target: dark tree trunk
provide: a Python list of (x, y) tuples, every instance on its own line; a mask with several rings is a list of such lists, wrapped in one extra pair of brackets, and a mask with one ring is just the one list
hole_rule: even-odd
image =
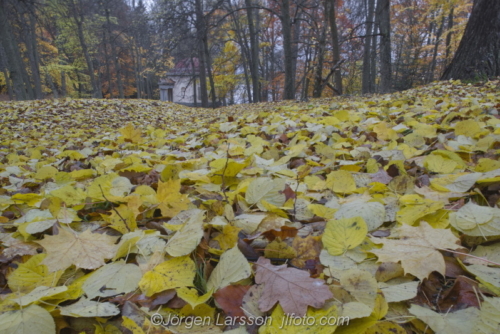
[(445, 70), (441, 79), (445, 80), (450, 79), (473, 80), (492, 78), (500, 76), (500, 1), (496, 0), (475, 0), (472, 11), (463, 36), (453, 59), (449, 66)]
[(321, 97), (323, 86), (324, 88), (323, 81), (323, 69), (324, 57), (326, 42), (326, 28), (324, 25), (321, 30), (317, 45), (316, 46), (316, 59), (317, 63), (315, 71), (314, 82), (313, 94), (313, 98), (317, 98)]
[[(248, 98), (248, 102), (251, 103), (252, 101), (252, 95), (251, 91), (250, 80), (248, 72), (248, 68), (252, 66), (251, 63), (251, 57), (249, 49), (247, 40), (244, 35), (240, 26), (239, 19), (236, 15), (236, 11), (231, 7), (231, 15), (235, 29), (235, 33), (237, 37), (237, 41), (242, 51), (243, 69), (245, 81), (245, 87), (247, 94)], [(228, 6), (231, 6), (230, 2)]]
[(363, 69), (362, 72), (362, 93), (373, 93), (374, 89), (371, 78), (372, 75), (371, 70), (371, 64), (370, 59), (372, 50), (371, 45), (372, 40), (374, 15), (375, 0), (368, 0), (367, 12), (366, 21), (366, 31), (364, 41)]
[(258, 13), (258, 9), (252, 8), (252, 0), (245, 0), (245, 4), (247, 8), (248, 28), (249, 28), (250, 40), (251, 57), (249, 57), (250, 61), (250, 69), (252, 81), (253, 103), (260, 102), (259, 85), (259, 76), (258, 72), (259, 56), (258, 33), (254, 24), (254, 13), (257, 20)]
[(6, 3), (4, 0), (0, 0), (0, 43), (2, 44), (6, 57), (6, 62), (10, 77), (5, 80), (12, 80), (12, 88), (14, 95), (17, 100), (25, 100), (29, 97), (25, 88), (31, 84), (29, 82), (25, 82), (23, 74), (23, 66), (21, 57), (19, 55), (18, 45), (12, 33), (10, 24), (6, 15)]
[(101, 88), (94, 72), (94, 68), (92, 59), (89, 52), (87, 43), (85, 39), (83, 26), (84, 22), (84, 17), (80, 10), (82, 10), (81, 6), (77, 9), (75, 2), (71, 0), (70, 3), (72, 15), (77, 27), (77, 33), (81, 48), (88, 68), (92, 89), (92, 98), (102, 98), (102, 93)]
[(14, 99), (14, 96), (10, 79), (8, 75), (7, 61), (4, 49), (3, 48), (1, 40), (1, 35), (0, 38), (0, 67), (4, 76), (6, 84), (9, 97), (10, 101)]
[(281, 19), (283, 39), (284, 61), (285, 74), (284, 93), (283, 99), (288, 100), (295, 98), (295, 88), (293, 68), (294, 68), (293, 62), (292, 37), (290, 11), (290, 4), (289, 0), (282, 0), (282, 5), (280, 19)]
[(206, 80), (206, 66), (204, 44), (204, 38), (206, 38), (206, 27), (204, 19), (203, 14), (202, 4), (200, 0), (195, 0), (196, 20), (196, 25), (199, 53), (199, 66), (200, 84), (200, 88), (201, 106), (205, 108), (208, 107), (208, 98)]
[[(326, 0), (326, 10), (329, 24), (331, 33), (332, 42), (332, 46), (333, 62), (334, 66), (339, 65), (340, 59), (340, 46), (339, 42), (337, 26), (336, 21), (336, 17), (335, 0)], [(333, 79), (335, 87), (335, 90), (338, 95), (342, 95), (342, 89), (343, 91), (342, 83), (342, 79), (340, 69), (340, 65), (333, 74)]]
[(390, 32), (391, 28), (390, 21), (390, 0), (378, 0), (377, 7), (377, 11), (379, 12), (380, 20), (380, 27), (379, 27), (381, 36), (380, 43), (380, 73), (381, 77), (380, 86), (380, 92), (385, 93), (390, 92), (391, 88), (392, 75), (391, 62), (391, 41)]

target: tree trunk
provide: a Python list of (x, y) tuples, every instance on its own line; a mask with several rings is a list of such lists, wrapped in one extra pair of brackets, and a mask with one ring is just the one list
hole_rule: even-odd
[(61, 71), (61, 95), (62, 97), (66, 97), (67, 92), (66, 83), (66, 75), (64, 71)]
[(381, 35), (380, 46), (380, 72), (381, 76), (380, 87), (380, 93), (387, 93), (391, 91), (391, 78), (392, 74), (391, 63), (391, 42), (390, 31), (391, 27), (390, 22), (390, 0), (378, 0), (377, 6), (377, 10), (380, 14), (380, 31)]
[[(252, 96), (249, 76), (248, 73), (248, 68), (251, 67), (251, 57), (250, 52), (248, 49), (248, 44), (246, 40), (243, 35), (239, 22), (234, 10), (231, 9), (231, 16), (233, 20), (233, 23), (235, 27), (235, 31), (237, 38), (239, 44), (242, 51), (241, 53), (242, 55), (243, 67), (245, 82), (245, 86), (248, 98), (248, 102), (251, 103), (252, 101)], [(229, 6), (231, 5), (229, 2)]]
[(281, 13), (280, 18), (282, 26), (283, 41), (284, 59), (285, 80), (284, 87), (284, 93), (283, 100), (290, 100), (295, 98), (295, 88), (293, 68), (293, 62), (292, 39), (290, 11), (290, 4), (289, 0), (282, 0)]
[(206, 70), (205, 53), (203, 40), (205, 35), (205, 28), (206, 30), (201, 0), (195, 0), (196, 20), (196, 30), (198, 43), (199, 65), (200, 84), (201, 106), (205, 108), (208, 107), (208, 98), (206, 80)]
[(451, 51), (451, 40), (453, 32), (452, 31), (454, 23), (454, 8), (452, 4), (448, 17), (448, 21), (447, 28), (448, 32), (446, 36), (446, 56), (445, 56), (447, 65), (449, 60)]
[(326, 43), (326, 30), (325, 26), (323, 26), (320, 34), (316, 48), (317, 62), (314, 79), (313, 98), (317, 98), (321, 97), (323, 85), (323, 71), (324, 55)]
[(450, 79), (473, 80), (492, 78), (500, 76), (500, 1), (496, 0), (475, 0), (472, 11), (463, 36), (456, 53), (451, 63), (445, 70), (441, 79), (445, 80)]
[[(11, 28), (5, 13), (6, 9), (6, 0), (0, 0), (0, 43), (2, 44), (6, 57), (6, 62), (12, 84), (12, 89), (17, 100), (25, 100), (28, 98), (25, 85), (29, 85), (29, 82), (24, 82), (22, 71), (22, 65), (21, 58), (17, 56), (18, 52), (14, 49), (19, 48), (11, 29)], [(7, 81), (10, 78), (6, 78)]]
[(259, 52), (258, 37), (258, 33), (255, 28), (254, 21), (254, 10), (257, 17), (258, 15), (258, 9), (252, 8), (252, 0), (245, 0), (245, 4), (247, 8), (246, 12), (247, 12), (248, 25), (250, 37), (250, 42), (251, 56), (249, 57), (250, 63), (250, 69), (252, 81), (253, 101), (255, 103), (260, 101), (259, 82), (258, 66), (259, 62)]
[(363, 67), (362, 72), (362, 94), (373, 93), (374, 89), (371, 83), (371, 62), (370, 64), (371, 50), (372, 52), (371, 46), (373, 30), (374, 10), (375, 4), (375, 0), (367, 0), (368, 2), (366, 21), (366, 31), (364, 41)]
[(7, 61), (4, 49), (3, 48), (1, 36), (0, 34), (0, 67), (4, 76), (6, 84), (9, 97), (10, 101), (14, 99), (14, 96), (12, 88), (11, 81), (8, 75)]
[(376, 13), (373, 29), (373, 34), (371, 43), (371, 47), (372, 51), (370, 53), (370, 74), (369, 81), (370, 89), (372, 93), (376, 92), (376, 88), (377, 66), (377, 46), (379, 30), (379, 18), (377, 14)]
[(431, 62), (427, 81), (430, 82), (434, 81), (434, 73), (436, 66), (438, 49), (441, 38), (441, 35), (443, 30), (445, 19), (444, 15), (443, 15), (441, 23), (436, 33), (436, 38), (433, 51), (432, 60)]
[(212, 101), (212, 108), (216, 108), (216, 98), (217, 98), (216, 94), (215, 85), (212, 72), (210, 55), (209, 51), (208, 42), (208, 37), (205, 29), (205, 35), (203, 40), (204, 52), (206, 59), (206, 68), (210, 86)]
[(118, 91), (119, 98), (124, 98), (124, 92), (122, 79), (121, 74), (121, 68), (118, 57), (115, 50), (112, 40), (112, 34), (110, 16), (109, 2), (106, 0), (106, 7), (105, 11), (106, 15), (107, 35), (108, 42), (111, 50), (111, 56), (113, 59), (117, 81)]
[(92, 97), (97, 98), (102, 98), (102, 92), (100, 87), (99, 87), (95, 76), (93, 63), (92, 61), (84, 35), (83, 23), (84, 21), (83, 14), (78, 11), (74, 2), (74, 0), (70, 0), (71, 7), (70, 11), (72, 12), (73, 18), (77, 26), (77, 33), (79, 40), (89, 72), (90, 79), (92, 88)]
[[(333, 66), (337, 65), (340, 61), (340, 48), (336, 21), (336, 17), (335, 0), (326, 0), (327, 15), (331, 33), (333, 53)], [(342, 85), (342, 79), (340, 69), (340, 67), (335, 70), (333, 76), (334, 80), (335, 90), (338, 95), (342, 95), (343, 88)]]

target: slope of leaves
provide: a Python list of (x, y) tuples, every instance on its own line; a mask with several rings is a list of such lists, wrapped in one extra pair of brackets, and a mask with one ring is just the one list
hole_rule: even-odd
[[(0, 239), (2, 250), (0, 261), (0, 331), (8, 333), (55, 333), (64, 329), (75, 333), (86, 332), (176, 333), (191, 332), (273, 333), (298, 332), (330, 333), (425, 332), (497, 333), (499, 329), (500, 297), (500, 194), (500, 106), (499, 81), (474, 86), (453, 82), (444, 82), (390, 95), (234, 106), (215, 110), (192, 109), (168, 103), (145, 101), (60, 100), (3, 103), (0, 112)], [(154, 324), (160, 315), (165, 320), (162, 325)], [(350, 322), (338, 323), (331, 319), (344, 318)], [(257, 321), (271, 316), (272, 322)]]

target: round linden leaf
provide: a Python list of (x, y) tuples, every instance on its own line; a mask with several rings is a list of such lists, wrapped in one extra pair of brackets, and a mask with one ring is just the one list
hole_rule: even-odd
[(352, 202), (342, 205), (341, 208), (334, 215), (335, 219), (350, 218), (356, 217), (358, 216), (363, 218), (366, 224), (369, 232), (375, 230), (383, 224), (385, 220), (386, 214), (385, 206), (380, 203), (376, 202)]
[(479, 225), (484, 224), (488, 222), (493, 218), (493, 214), (492, 210), (488, 207), (480, 206), (471, 202), (469, 202), (466, 204), (457, 211), (456, 218), (456, 223), (459, 228), (466, 230), (475, 228)]
[(109, 191), (111, 195), (119, 197), (127, 196), (130, 192), (133, 187), (133, 186), (128, 178), (124, 177), (118, 177), (114, 179), (113, 179), (111, 183), (111, 188)]
[(245, 257), (237, 247), (234, 247), (221, 255), (219, 263), (212, 272), (207, 284), (207, 289), (216, 291), (229, 285), (232, 283), (237, 282), (250, 276), (252, 271), (250, 266)]
[(90, 299), (97, 297), (108, 297), (133, 291), (138, 287), (138, 284), (142, 277), (142, 272), (138, 266), (134, 264), (126, 264), (125, 261), (121, 260), (116, 262), (110, 263), (100, 268), (96, 271), (86, 280), (82, 286), (82, 288)]
[(58, 294), (67, 290), (68, 288), (65, 286), (50, 287), (42, 286), (38, 286), (31, 292), (14, 300), (21, 306), (25, 306), (39, 300), (48, 299), (52, 296)]
[(60, 307), (61, 315), (76, 317), (107, 317), (116, 315), (120, 313), (119, 308), (115, 305), (111, 303), (107, 302), (101, 303), (82, 298), (77, 302), (71, 305), (64, 307)]
[(7, 312), (0, 315), (0, 332), (4, 334), (31, 334), (35, 333), (42, 334), (55, 334), (56, 332), (55, 322), (49, 312), (37, 305), (30, 305), (29, 307), (14, 311)]
[(337, 220), (332, 220), (328, 221), (322, 239), (323, 243), (325, 247), (331, 255), (341, 255), (349, 249), (355, 248), (362, 243), (365, 238), (368, 231), (366, 223), (362, 217), (354, 217), (352, 218), (345, 218)]

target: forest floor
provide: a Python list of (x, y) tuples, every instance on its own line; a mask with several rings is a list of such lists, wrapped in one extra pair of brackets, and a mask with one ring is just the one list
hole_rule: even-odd
[(165, 102), (142, 100), (80, 100), (66, 99), (0, 103), (0, 333), (60, 333), (174, 333), (333, 333), (496, 333), (500, 332), (500, 81), (473, 84), (447, 81), (392, 94), (315, 99), (305, 102), (290, 101), (231, 106), (217, 109), (196, 109)]

